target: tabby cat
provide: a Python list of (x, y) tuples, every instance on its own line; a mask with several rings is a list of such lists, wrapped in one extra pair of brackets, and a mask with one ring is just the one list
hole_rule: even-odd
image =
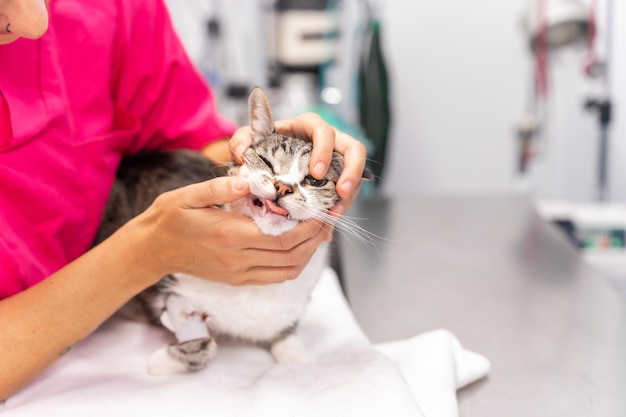
[[(341, 155), (335, 154), (325, 178), (318, 180), (311, 176), (308, 169), (312, 146), (310, 142), (276, 133), (268, 99), (262, 89), (256, 87), (249, 96), (250, 124), (254, 143), (244, 152), (242, 165), (223, 166), (215, 164), (198, 154), (190, 151), (152, 152), (127, 158), (123, 161), (107, 205), (97, 242), (103, 240), (129, 219), (146, 209), (159, 194), (178, 187), (224, 175), (242, 176), (248, 179), (251, 193), (246, 197), (222, 208), (244, 214), (254, 219), (261, 232), (270, 235), (279, 235), (293, 229), (299, 221), (315, 218), (332, 224), (336, 219), (327, 212), (339, 199), (335, 187), (343, 168)], [(270, 285), (238, 287), (177, 273), (169, 275), (137, 296), (153, 321), (164, 326), (176, 335), (176, 342), (163, 347), (152, 354), (148, 361), (149, 372), (156, 374), (184, 373), (203, 369), (216, 354), (216, 338), (226, 337), (266, 347), (278, 362), (307, 362), (313, 359), (295, 336), (295, 329), (326, 262), (326, 244), (322, 244), (298, 279)], [(365, 170), (363, 178), (371, 178), (370, 170)]]

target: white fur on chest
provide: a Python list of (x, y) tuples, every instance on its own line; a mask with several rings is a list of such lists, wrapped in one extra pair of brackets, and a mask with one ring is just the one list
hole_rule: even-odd
[(224, 334), (252, 341), (271, 341), (282, 332), (297, 323), (302, 315), (312, 291), (318, 281), (326, 262), (328, 244), (321, 244), (309, 263), (297, 279), (280, 283), (257, 286), (245, 286), (237, 287), (212, 281), (208, 281), (184, 274), (176, 274), (177, 284), (169, 289), (183, 297), (188, 305), (196, 312), (208, 316), (207, 324), (210, 332), (217, 334)]

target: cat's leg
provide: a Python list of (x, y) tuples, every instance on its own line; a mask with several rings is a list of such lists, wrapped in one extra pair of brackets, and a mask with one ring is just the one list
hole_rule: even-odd
[(310, 353), (306, 349), (299, 338), (292, 332), (272, 342), (269, 349), (277, 363), (311, 363), (315, 362), (315, 357)]
[(215, 355), (217, 350), (217, 345), (215, 341), (212, 337), (207, 337), (168, 345), (161, 348), (154, 352), (148, 359), (148, 370), (150, 374), (159, 375), (180, 374), (199, 371), (205, 368), (206, 366)]
[(209, 361), (215, 356), (218, 346), (209, 333), (206, 322), (206, 318), (193, 309), (182, 297), (172, 294), (166, 299), (166, 308), (161, 317), (162, 324), (176, 335), (177, 342), (163, 347), (152, 354), (148, 360), (148, 371), (153, 374), (172, 374), (192, 372), (204, 369)]

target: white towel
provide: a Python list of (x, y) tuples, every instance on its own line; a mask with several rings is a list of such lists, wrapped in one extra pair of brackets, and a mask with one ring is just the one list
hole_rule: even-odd
[(328, 268), (320, 281), (298, 331), (305, 344), (317, 358), (316, 363), (298, 364), (276, 364), (267, 352), (259, 348), (230, 344), (220, 344), (216, 359), (203, 371), (192, 374), (154, 377), (146, 372), (146, 358), (168, 340), (169, 335), (162, 329), (117, 318), (111, 319), (28, 386), (0, 407), (3, 416), (13, 417), (62, 415), (66, 417), (144, 415), (153, 417), (182, 415), (186, 417), (229, 416), (371, 416), (454, 417), (458, 415), (456, 390), (486, 375), (489, 369), (489, 362), (480, 355), (464, 350), (453, 335), (443, 330), (422, 334), (411, 339), (375, 346), (370, 343), (357, 324), (342, 294), (333, 271)]

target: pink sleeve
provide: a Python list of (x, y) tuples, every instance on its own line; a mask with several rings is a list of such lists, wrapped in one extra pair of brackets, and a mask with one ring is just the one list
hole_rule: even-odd
[(12, 295), (24, 290), (26, 286), (21, 278), (22, 274), (18, 267), (1, 237), (0, 238), (0, 262), (2, 275), (0, 277), (0, 300), (7, 298)]
[(213, 140), (231, 136), (237, 127), (218, 113), (214, 94), (202, 76), (190, 61), (172, 26), (167, 10), (162, 0), (124, 1), (118, 0), (119, 24), (115, 63), (112, 82), (114, 99), (118, 107), (136, 117), (141, 125), (141, 133), (129, 151), (134, 152), (143, 149), (163, 149), (184, 148), (199, 149)]

